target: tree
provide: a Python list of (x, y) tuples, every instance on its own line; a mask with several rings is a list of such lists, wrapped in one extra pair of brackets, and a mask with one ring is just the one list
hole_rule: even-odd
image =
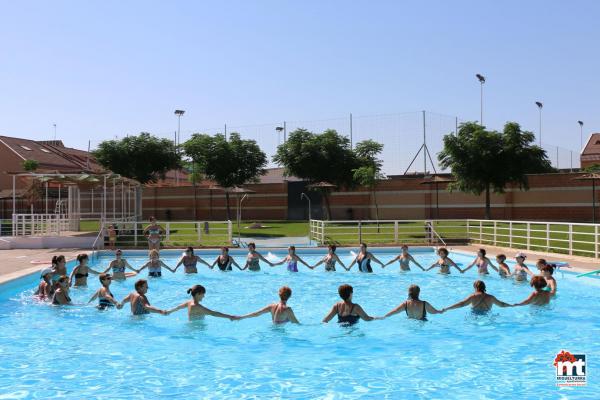
[(28, 172), (32, 172), (37, 170), (39, 166), (39, 162), (36, 160), (31, 159), (27, 159), (22, 162), (23, 169)]
[(442, 168), (450, 169), (456, 181), (449, 185), (450, 190), (455, 189), (479, 195), (485, 192), (485, 219), (491, 219), (490, 200), (490, 192), (503, 193), (507, 184), (512, 183), (518, 184), (521, 190), (528, 190), (527, 174), (548, 172), (553, 170), (544, 150), (533, 144), (535, 138), (533, 133), (521, 130), (519, 124), (512, 122), (506, 124), (502, 133), (494, 131), (488, 131), (482, 126), (473, 122), (461, 124), (457, 136), (450, 134), (444, 136), (444, 148), (438, 155), (438, 159)]
[[(196, 133), (187, 141), (183, 145), (184, 152), (198, 167), (198, 172), (217, 183), (224, 188), (228, 189), (248, 183), (258, 181), (259, 176), (264, 175), (267, 162), (267, 157), (254, 140), (242, 140), (239, 133), (232, 132), (228, 141), (222, 133), (214, 136)], [(231, 215), (229, 201), (229, 191), (226, 189), (227, 218), (231, 221)]]
[[(276, 154), (273, 158), (274, 162), (283, 166), (285, 175), (290, 176), (295, 176), (313, 183), (324, 181), (340, 187), (350, 187), (354, 185), (353, 170), (361, 166), (357, 156), (351, 149), (349, 139), (330, 129), (325, 131), (321, 134), (315, 134), (304, 129), (297, 129), (291, 133), (287, 141), (278, 147)], [(328, 190), (322, 190), (328, 218), (331, 214), (329, 201)]]
[[(35, 202), (41, 198), (41, 192), (42, 188), (40, 183), (36, 178), (31, 178), (31, 181), (27, 187), (23, 195), (26, 200), (31, 207)], [(39, 166), (39, 161), (31, 159), (27, 159), (22, 162), (23, 169), (28, 172), (35, 172)]]
[(136, 136), (129, 136), (120, 140), (103, 141), (92, 153), (98, 162), (105, 168), (120, 175), (137, 180), (141, 183), (156, 182), (159, 178), (163, 178), (169, 170), (180, 168), (181, 160), (174, 143), (168, 139), (158, 138), (145, 131)]
[(369, 139), (358, 143), (355, 147), (354, 151), (358, 158), (360, 163), (362, 166), (353, 170), (353, 178), (358, 184), (368, 188), (372, 195), (375, 207), (375, 219), (379, 221), (378, 204), (376, 194), (376, 187), (379, 180), (385, 179), (385, 175), (381, 171), (382, 165), (382, 161), (376, 157), (382, 152), (384, 145)]

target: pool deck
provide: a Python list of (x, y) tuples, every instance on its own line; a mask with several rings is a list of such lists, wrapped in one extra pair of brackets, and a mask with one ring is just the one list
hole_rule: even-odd
[[(86, 249), (16, 249), (12, 250), (0, 250), (0, 284), (19, 278), (40, 270), (44, 268), (44, 264), (32, 264), (31, 261), (45, 261), (49, 263), (54, 255), (65, 255), (68, 261), (75, 258), (79, 253), (90, 252)], [(561, 261), (568, 262), (571, 267), (568, 270), (576, 272), (588, 272), (593, 270), (600, 269), (600, 262), (586, 257), (551, 254), (540, 252), (529, 251), (524, 253), (528, 256), (527, 263), (534, 263), (537, 258), (544, 258), (550, 261)], [(472, 253), (476, 253), (480, 247), (485, 247), (488, 253), (488, 257), (493, 260), (496, 254), (504, 253), (509, 260), (514, 258), (515, 253), (521, 250), (515, 249), (487, 246), (467, 245), (469, 246), (458, 246), (448, 247), (452, 251), (458, 251)]]

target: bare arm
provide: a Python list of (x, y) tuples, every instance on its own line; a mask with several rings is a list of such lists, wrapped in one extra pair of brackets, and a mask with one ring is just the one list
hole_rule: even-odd
[(429, 303), (425, 301), (425, 307), (427, 312), (431, 314), (439, 314), (443, 313), (443, 310), (438, 310)]
[(147, 268), (150, 263), (150, 261), (149, 261), (146, 263), (139, 269), (134, 272), (137, 272), (139, 274), (143, 269)]
[(206, 314), (209, 315), (220, 318), (224, 318), (232, 320), (237, 319), (242, 319), (235, 316), (223, 313), (216, 311), (211, 310), (201, 305), (200, 305)]
[(442, 308), (442, 312), (463, 307), (471, 303), (471, 302), (473, 295), (469, 295), (468, 297), (461, 301), (443, 309)]
[(425, 271), (428, 271), (436, 267), (437, 266), (439, 266), (438, 262), (436, 262), (429, 267), (430, 268), (425, 269)]
[(400, 258), (400, 256), (396, 256), (396, 257), (387, 262), (383, 267), (384, 268), (388, 265), (389, 265), (399, 260)]
[(95, 274), (96, 275), (98, 275), (102, 272), (99, 272), (89, 267), (88, 268), (88, 272)]
[(498, 267), (493, 264), (488, 257), (487, 259), (486, 257), (486, 260), (489, 266), (497, 272), (499, 272), (499, 271)]
[(337, 255), (338, 254), (334, 254), (334, 256), (337, 262), (344, 268), (346, 268), (344, 264), (341, 260)]
[(297, 324), (299, 324), (299, 322), (294, 313), (292, 309), (290, 307), (288, 310), (288, 318), (290, 322)]
[(206, 265), (207, 267), (212, 268), (211, 265), (201, 258), (202, 257), (196, 256), (197, 261), (202, 263)]
[[(255, 253), (258, 254), (259, 259), (265, 262), (271, 266), (273, 266), (278, 265), (284, 263), (282, 262), (278, 263), (280, 264), (274, 264), (265, 258), (259, 253)], [(285, 259), (284, 260), (285, 262)]]
[(519, 303), (516, 303), (512, 305), (514, 306), (521, 306), (530, 304), (533, 300), (536, 294), (536, 292), (532, 292), (525, 300)]
[(411, 261), (421, 269), (421, 270), (426, 271), (420, 264), (420, 263), (417, 262), (412, 255), (411, 255), (409, 259)]
[(279, 261), (274, 263), (272, 263), (268, 261), (261, 256), (259, 256), (260, 258), (261, 259), (268, 263), (272, 266), (276, 266), (284, 264), (285, 262), (289, 261), (290, 257), (288, 256), (285, 257)]
[(462, 273), (463, 273), (467, 270), (461, 270), (461, 269), (452, 259), (448, 258), (447, 257), (447, 261), (459, 271)]
[(383, 318), (387, 318), (388, 317), (396, 314), (406, 309), (406, 302), (404, 302), (402, 303), (387, 313)]
[(325, 317), (322, 322), (324, 323), (328, 323), (336, 314), (337, 316), (337, 304), (334, 304), (330, 311)]
[(135, 272), (137, 272), (128, 262), (127, 260), (124, 260), (125, 267)]
[(230, 258), (231, 264), (235, 265), (239, 270), (243, 270), (243, 268), (241, 268), (235, 260), (231, 257)]
[(93, 301), (98, 298), (100, 290), (99, 288), (90, 299), (88, 302), (88, 304), (92, 302)]
[(79, 269), (80, 268), (78, 264), (72, 271), (69, 277), (69, 286), (72, 286), (74, 282), (73, 278)]
[(384, 264), (371, 253), (369, 253), (369, 258), (373, 261), (377, 263), (382, 267), (384, 267)]
[(362, 319), (366, 321), (372, 321), (380, 318), (373, 317), (368, 315), (362, 308), (360, 305), (356, 305), (355, 308), (355, 309), (357, 313), (361, 318)]
[(189, 307), (188, 306), (189, 301), (187, 301), (171, 309), (166, 311), (166, 315), (168, 315), (179, 310)]
[(174, 273), (176, 271), (172, 269), (168, 266), (168, 265), (161, 260), (160, 261), (160, 265), (166, 269)]
[(177, 263), (174, 269), (175, 272), (178, 268), (178, 267), (182, 265), (184, 260), (184, 257), (181, 257), (179, 261)]
[(105, 274), (109, 272), (114, 262), (115, 261), (111, 261), (108, 266), (103, 272), (104, 274), (105, 272)]
[(252, 313), (247, 314), (240, 317), (240, 319), (257, 317), (258, 316), (262, 315), (271, 311), (272, 305), (268, 305), (263, 308), (259, 310)]
[(308, 265), (303, 259), (298, 256), (296, 256), (297, 261), (309, 268), (311, 268), (310, 265)]
[(500, 307), (510, 307), (513, 305), (504, 302), (498, 299), (494, 296), (490, 295), (492, 297), (493, 303), (494, 304)]
[(355, 257), (351, 263), (346, 269), (347, 271), (351, 271), (350, 270), (354, 265), (354, 263), (355, 265), (357, 261), (357, 257)]

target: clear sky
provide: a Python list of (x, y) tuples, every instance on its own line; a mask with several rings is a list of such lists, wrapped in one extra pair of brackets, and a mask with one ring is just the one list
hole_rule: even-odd
[[(229, 125), (265, 124), (283, 121), (346, 118), (347, 114), (368, 115), (429, 110), (469, 120), (479, 120), (479, 84), (474, 75), (479, 72), (488, 78), (484, 88), (484, 124), (497, 129), (510, 119), (533, 131), (538, 129), (537, 99), (543, 102), (543, 141), (579, 151), (579, 120), (585, 121), (584, 132), (600, 131), (600, 28), (600, 1), (219, 1), (0, 1), (0, 134), (19, 137), (51, 139), (55, 122), (59, 138), (72, 147), (86, 148), (88, 142), (147, 131), (170, 138), (178, 125), (172, 111), (178, 107), (187, 111), (182, 120), (183, 140), (192, 132)], [(271, 145), (275, 135), (270, 127), (255, 134), (257, 139)]]

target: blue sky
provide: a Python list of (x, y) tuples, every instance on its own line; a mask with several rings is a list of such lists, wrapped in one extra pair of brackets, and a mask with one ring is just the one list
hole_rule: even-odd
[[(0, 135), (34, 138), (53, 138), (53, 123), (57, 124), (58, 137), (71, 146), (85, 148), (87, 143), (147, 131), (170, 138), (177, 126), (174, 108), (187, 110), (181, 125), (184, 140), (191, 132), (228, 125), (265, 124), (286, 120), (318, 120), (356, 115), (368, 115), (429, 110), (467, 120), (479, 120), (479, 86), (474, 73), (486, 75), (484, 123), (498, 130), (508, 119), (518, 121), (527, 129), (538, 130), (537, 100), (543, 101), (543, 141), (579, 151), (578, 119), (585, 121), (585, 132), (600, 131), (600, 56), (598, 52), (600, 7), (599, 1), (257, 1), (2, 1), (0, 7)], [(255, 130), (254, 137), (271, 149), (277, 142), (271, 127)], [(418, 142), (417, 134), (406, 139)]]

